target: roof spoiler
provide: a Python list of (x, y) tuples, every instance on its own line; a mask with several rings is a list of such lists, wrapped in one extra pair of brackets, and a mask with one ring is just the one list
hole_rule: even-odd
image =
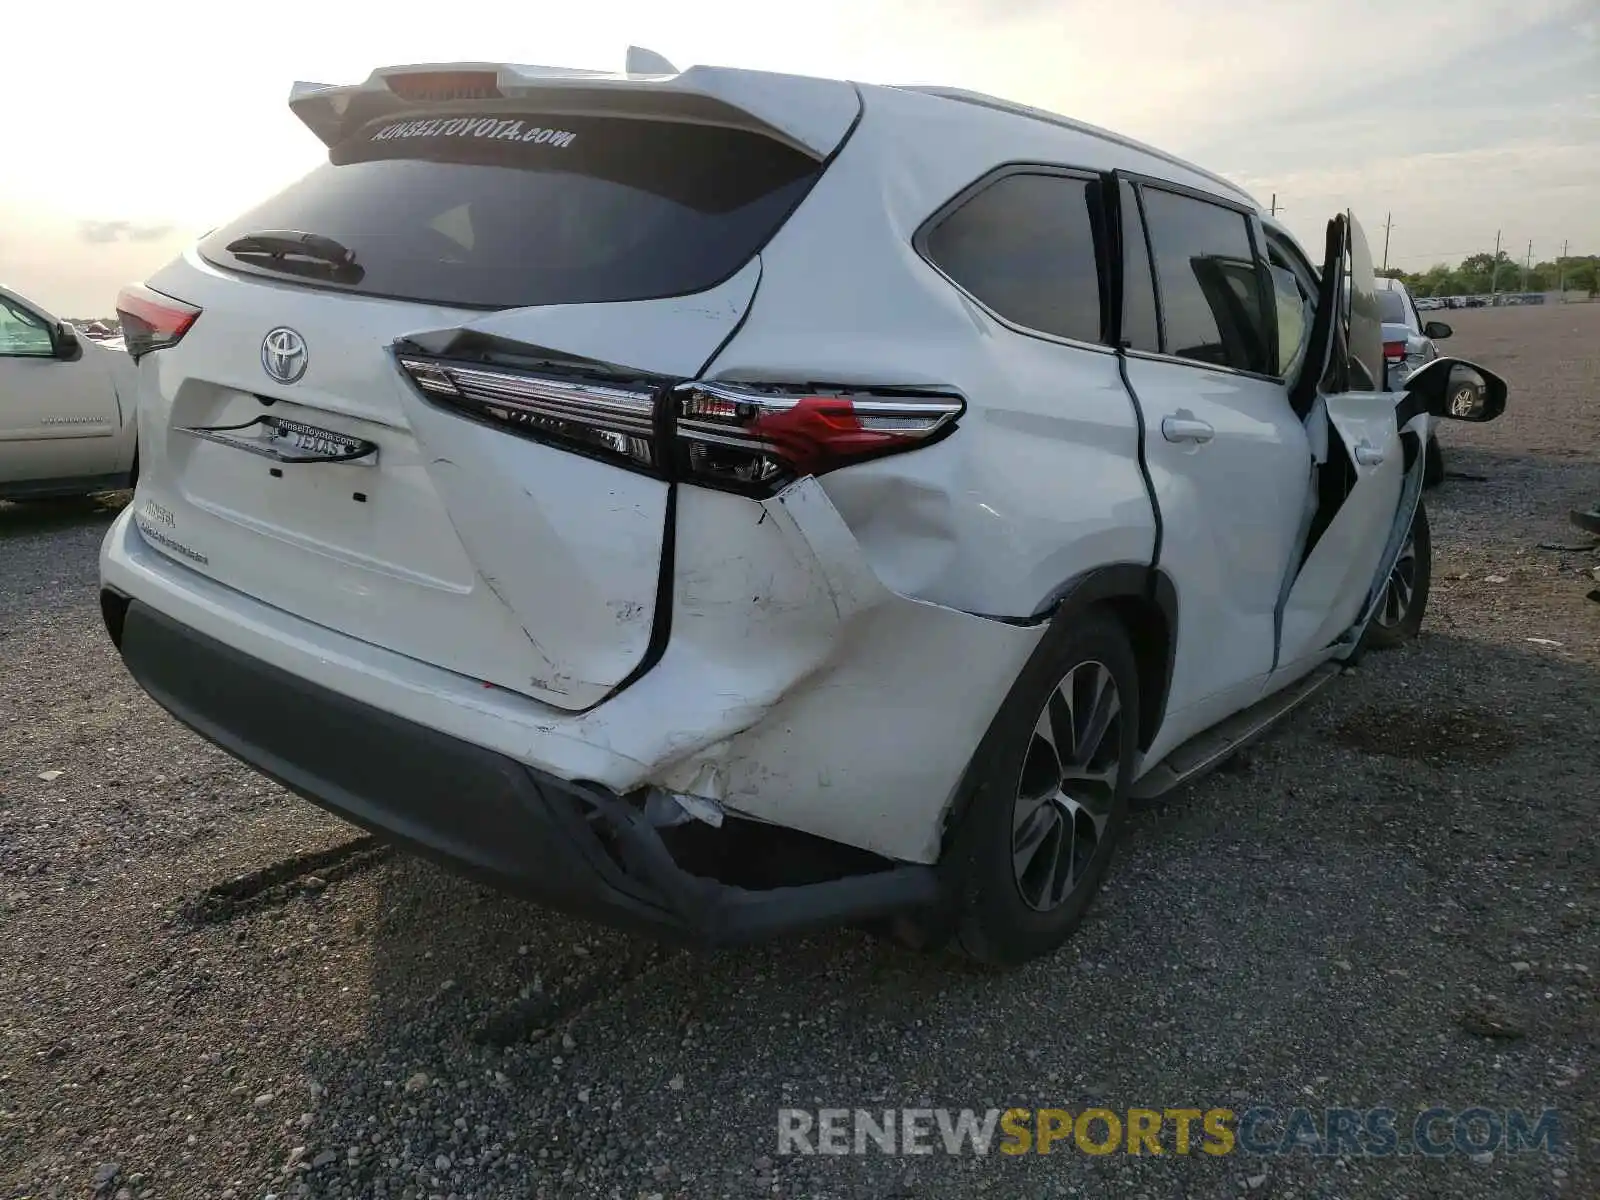
[(539, 112), (643, 117), (751, 129), (823, 159), (840, 144), (861, 111), (860, 95), (851, 83), (792, 75), (700, 66), (678, 71), (664, 56), (640, 47), (629, 47), (623, 72), (491, 63), (418, 64), (378, 68), (359, 84), (337, 85), (297, 82), (290, 88), (289, 107), (326, 146), (333, 147), (365, 123), (407, 111), (449, 111), (456, 106), (535, 97)]

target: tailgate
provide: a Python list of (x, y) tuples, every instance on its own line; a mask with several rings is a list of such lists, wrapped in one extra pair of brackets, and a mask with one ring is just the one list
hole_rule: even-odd
[[(181, 341), (141, 362), (143, 421), (154, 452), (141, 485), (140, 527), (155, 546), (228, 585), (314, 622), (569, 710), (589, 708), (650, 663), (672, 507), (669, 487), (652, 461), (650, 409), (662, 383), (694, 377), (744, 317), (760, 274), (758, 251), (822, 173), (820, 159), (751, 129), (536, 110), (526, 103), (470, 118), (425, 109), (368, 123), (332, 149), (328, 165), (204, 241), (150, 284), (203, 310)], [(537, 405), (506, 390), (520, 368), (551, 369), (601, 377), (630, 435), (583, 447), (553, 436)], [(445, 405), (399, 367), (397, 342), (467, 369), (495, 409)], [(349, 249), (350, 261), (282, 251), (287, 230)]]

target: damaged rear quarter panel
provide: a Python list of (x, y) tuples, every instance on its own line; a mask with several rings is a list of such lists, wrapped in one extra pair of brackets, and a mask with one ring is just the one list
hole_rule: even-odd
[[(914, 235), (947, 201), (1006, 161), (1054, 163), (1063, 155), (1060, 129), (978, 111), (951, 122), (951, 101), (882, 88), (866, 88), (863, 122), (804, 203), (764, 249), (761, 286), (745, 323), (705, 372), (710, 380), (896, 385), (958, 391), (968, 403), (955, 431), (937, 444), (828, 472), (820, 481), (884, 585), (894, 592), (967, 613), (1029, 618), (1067, 581), (1106, 563), (1152, 561), (1156, 516), (1139, 464), (1140, 418), (1111, 350), (1023, 332), (996, 319), (919, 254)], [(1083, 139), (1069, 165), (1098, 171), (1136, 163), (1136, 155), (1096, 139)], [(919, 127), (928, 137), (905, 137)]]
[[(808, 477), (761, 506), (733, 497), (686, 488), (681, 499), (677, 603), (671, 647), (653, 677), (695, 681), (689, 694), (672, 699), (678, 707), (720, 704), (721, 713), (690, 714), (675, 726), (704, 729), (720, 720), (730, 733), (651, 771), (647, 781), (672, 791), (709, 796), (735, 811), (907, 861), (932, 862), (938, 855), (942, 817), (961, 775), (999, 705), (1044, 631), (978, 617), (898, 595), (884, 586), (820, 485)], [(729, 519), (756, 526), (763, 536), (728, 537), (721, 529)]]

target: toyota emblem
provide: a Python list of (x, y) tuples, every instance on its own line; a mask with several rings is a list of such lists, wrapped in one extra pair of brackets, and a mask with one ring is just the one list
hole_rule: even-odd
[(262, 342), (260, 357), (264, 371), (274, 380), (285, 385), (296, 383), (305, 373), (308, 363), (308, 353), (304, 338), (296, 331), (288, 327), (277, 327), (268, 332)]

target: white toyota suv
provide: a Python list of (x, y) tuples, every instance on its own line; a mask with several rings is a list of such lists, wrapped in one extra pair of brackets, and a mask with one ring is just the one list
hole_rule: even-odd
[[(1414, 632), (1426, 599), (1429, 557), (1416, 430), (1470, 365), (1443, 359), (1387, 393), (1371, 264), (1359, 225), (1336, 216), (1320, 269), (1235, 185), (1159, 151), (1064, 118), (975, 94), (634, 61), (622, 75), (479, 64), (383, 69), (353, 87), (295, 86), (289, 107), (328, 147), (328, 162), (122, 294), (119, 308), (139, 369), (142, 470), (136, 497), (104, 541), (102, 600), (107, 627), (137, 682), (184, 723), (311, 801), (456, 867), (561, 908), (672, 937), (715, 943), (834, 923), (868, 922), (1008, 965), (1049, 952), (1071, 931), (1099, 881), (1128, 806), (1212, 766), (1324, 683), (1361, 645)], [(1491, 420), (1505, 404), (1504, 382), (1483, 371), (1460, 418)]]

